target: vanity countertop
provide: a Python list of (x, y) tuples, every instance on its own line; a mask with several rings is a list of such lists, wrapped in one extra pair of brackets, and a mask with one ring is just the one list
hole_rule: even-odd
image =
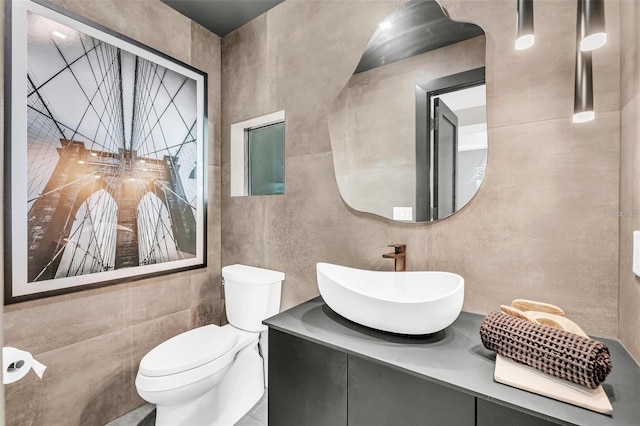
[(485, 316), (462, 312), (456, 321), (445, 330), (430, 336), (413, 337), (396, 335), (369, 329), (342, 318), (327, 306), (321, 297), (317, 297), (263, 321), (268, 327), (327, 347), (358, 356), (483, 399), (520, 411), (567, 425), (606, 426), (610, 425), (627, 426), (640, 425), (640, 367), (617, 340), (599, 339), (607, 345), (611, 353), (613, 369), (603, 386), (613, 406), (613, 416), (600, 414), (495, 382), (493, 376), (496, 354), (483, 348), (479, 334), (479, 326)]

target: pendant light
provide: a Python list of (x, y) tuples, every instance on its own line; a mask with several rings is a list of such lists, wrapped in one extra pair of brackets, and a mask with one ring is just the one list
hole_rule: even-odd
[(576, 58), (576, 72), (575, 81), (574, 108), (573, 123), (581, 123), (594, 120), (595, 116), (593, 105), (593, 83), (592, 60), (591, 52), (583, 52), (577, 49)]
[(577, 0), (583, 4), (584, 31), (579, 43), (579, 47), (583, 52), (595, 50), (605, 45), (607, 40), (607, 36), (605, 26), (605, 0)]
[(523, 50), (529, 48), (534, 45), (535, 41), (534, 30), (533, 0), (517, 0), (517, 38), (515, 42), (515, 48), (518, 50)]
[(593, 82), (592, 55), (590, 51), (581, 51), (580, 45), (586, 31), (585, 3), (589, 0), (578, 0), (576, 55), (574, 103), (574, 108), (573, 123), (581, 123), (591, 121), (595, 118), (593, 103)]

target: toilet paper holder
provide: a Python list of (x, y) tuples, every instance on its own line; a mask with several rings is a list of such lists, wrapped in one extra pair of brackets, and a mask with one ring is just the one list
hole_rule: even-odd
[(25, 361), (23, 360), (19, 360), (9, 364), (6, 371), (9, 373), (17, 371), (25, 365)]
[(3, 376), (3, 384), (8, 384), (19, 380), (26, 376), (31, 369), (33, 369), (36, 375), (41, 379), (47, 367), (33, 358), (31, 353), (12, 347), (2, 347), (2, 360), (4, 373)]

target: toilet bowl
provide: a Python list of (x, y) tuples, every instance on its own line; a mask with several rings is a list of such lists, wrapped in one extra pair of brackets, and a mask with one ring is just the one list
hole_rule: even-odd
[(244, 416), (263, 395), (266, 386), (267, 346), (267, 331), (260, 321), (279, 312), (281, 285), (284, 273), (241, 265), (233, 265), (223, 268), (227, 311), (230, 324), (224, 326), (208, 325), (185, 332), (162, 343), (150, 351), (141, 361), (135, 383), (139, 395), (145, 400), (156, 405), (156, 426), (190, 425), (231, 426)]

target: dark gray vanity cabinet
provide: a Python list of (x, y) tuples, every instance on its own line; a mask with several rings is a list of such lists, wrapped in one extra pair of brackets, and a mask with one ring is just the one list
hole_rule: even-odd
[(498, 425), (521, 426), (548, 426), (557, 425), (558, 423), (552, 422), (517, 411), (479, 398), (477, 400), (477, 421), (476, 426), (494, 426)]
[(339, 426), (347, 424), (347, 354), (269, 328), (268, 411), (268, 426)]
[(315, 425), (322, 426), (396, 426), (401, 425), (442, 426), (475, 426), (475, 398), (389, 367), (332, 349), (270, 328), (269, 333), (269, 379), (268, 416), (269, 426)]
[(414, 425), (427, 426), (475, 426), (475, 398), (400, 371), (349, 354), (348, 363), (348, 424), (358, 426)]

